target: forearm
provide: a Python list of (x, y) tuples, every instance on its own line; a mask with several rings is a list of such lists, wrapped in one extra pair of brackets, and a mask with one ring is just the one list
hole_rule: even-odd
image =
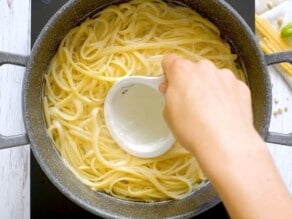
[[(292, 202), (291, 197), (288, 192), (282, 181), (265, 144), (255, 132), (252, 134), (248, 133), (246, 137), (238, 139), (235, 137), (234, 141), (225, 142), (223, 147), (229, 147), (233, 150), (220, 150), (220, 146), (223, 142), (218, 142), (219, 147), (214, 147), (212, 152), (209, 151), (209, 157), (200, 154), (200, 156), (206, 158), (202, 162), (202, 167), (211, 181), (226, 207), (232, 218), (262, 219), (260, 218), (292, 218), (291, 210), (292, 206)], [(216, 157), (222, 158), (219, 160), (210, 160)]]

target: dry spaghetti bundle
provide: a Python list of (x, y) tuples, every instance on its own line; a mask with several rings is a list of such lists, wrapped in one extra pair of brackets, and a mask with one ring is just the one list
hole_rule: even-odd
[[(268, 21), (264, 18), (257, 15), (256, 16), (256, 25), (255, 25), (258, 36), (259, 34), (260, 42), (260, 46), (264, 53), (268, 54), (290, 50), (292, 50), (292, 46), (288, 44), (285, 40), (280, 37), (280, 34), (278, 30)], [(288, 63), (282, 63), (278, 65), (280, 69), (291, 76), (292, 76), (292, 65)]]

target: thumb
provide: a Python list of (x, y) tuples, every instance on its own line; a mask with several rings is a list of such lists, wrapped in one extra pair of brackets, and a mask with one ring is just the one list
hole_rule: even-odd
[(166, 79), (165, 81), (161, 82), (161, 84), (159, 86), (159, 91), (164, 94), (166, 93), (168, 87), (168, 83)]

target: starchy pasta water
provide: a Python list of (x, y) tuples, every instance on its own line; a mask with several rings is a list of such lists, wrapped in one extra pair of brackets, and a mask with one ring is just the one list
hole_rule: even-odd
[(137, 75), (159, 76), (163, 74), (160, 61), (164, 55), (174, 53), (194, 61), (206, 58), (215, 63), (218, 67), (231, 69), (238, 78), (244, 79), (242, 71), (236, 63), (237, 56), (231, 52), (230, 46), (220, 35), (218, 28), (193, 10), (180, 4), (169, 5), (159, 0), (134, 0), (123, 4), (109, 6), (70, 31), (62, 41), (57, 52), (51, 61), (45, 79), (43, 103), (48, 133), (65, 164), (80, 181), (94, 190), (104, 192), (121, 199), (140, 201), (157, 201), (182, 198), (199, 188), (200, 184), (207, 180), (198, 165), (194, 157), (177, 142), (173, 145), (172, 149), (160, 157), (149, 159), (137, 158), (123, 151), (111, 137), (105, 124), (103, 106), (106, 94), (115, 81), (121, 78)]

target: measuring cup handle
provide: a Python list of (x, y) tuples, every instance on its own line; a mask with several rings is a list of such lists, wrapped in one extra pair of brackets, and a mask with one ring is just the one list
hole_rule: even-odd
[(161, 77), (152, 77), (151, 79), (144, 82), (145, 83), (149, 86), (157, 90), (158, 92), (159, 90), (159, 85), (167, 79), (163, 76), (159, 76)]
[[(18, 146), (23, 145), (25, 145), (29, 143), (29, 140), (26, 134), (9, 136), (5, 136), (0, 134), (0, 149), (1, 149)], [(10, 64), (22, 66), (26, 66), (27, 60), (28, 62), (28, 57), (20, 55), (3, 52), (0, 52), (0, 66), (2, 66), (4, 64)]]

